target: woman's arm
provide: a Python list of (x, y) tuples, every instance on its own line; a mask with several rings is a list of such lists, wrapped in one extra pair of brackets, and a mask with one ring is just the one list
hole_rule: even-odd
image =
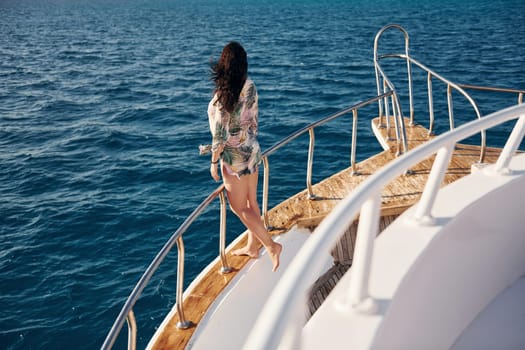
[(228, 124), (227, 114), (220, 110), (215, 104), (216, 97), (215, 95), (208, 107), (208, 113), (210, 128), (212, 134), (211, 157), (210, 172), (212, 177), (215, 181), (219, 181), (220, 177), (218, 169), (219, 165), (220, 157), (223, 151), (226, 142), (228, 138), (228, 132), (227, 128)]
[(220, 179), (219, 171), (218, 171), (220, 159), (220, 154), (222, 153), (223, 145), (220, 146), (220, 147), (212, 151), (211, 161), (210, 168), (210, 173), (213, 179), (214, 179), (217, 183)]

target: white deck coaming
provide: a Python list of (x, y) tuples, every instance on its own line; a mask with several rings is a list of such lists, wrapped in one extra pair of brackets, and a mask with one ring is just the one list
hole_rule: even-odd
[[(284, 235), (274, 236), (274, 240), (284, 245), (280, 260), (280, 267), (276, 272), (272, 272), (271, 262), (263, 248), (260, 257), (249, 262), (234, 278), (213, 303), (197, 327), (188, 345), (187, 349), (212, 349), (217, 347), (220, 341), (220, 348), (229, 349), (240, 349), (246, 339), (242, 335), (247, 336), (272, 290), (297, 252), (312, 233), (308, 230), (295, 227)], [(332, 265), (332, 258), (328, 253), (326, 259), (327, 263), (325, 271)]]
[[(456, 216), (481, 198), (484, 193), (489, 193), (524, 176), (525, 170), (525, 157), (521, 155), (512, 159), (511, 168), (516, 171), (508, 177), (490, 173), (491, 166), (459, 180), (443, 189), (439, 194), (432, 214), (437, 218), (437, 226), (420, 226), (407, 219), (415, 209), (410, 209), (391, 225), (381, 236), (376, 239), (369, 290), (371, 295), (377, 302), (379, 309), (374, 315), (365, 315), (354, 312), (342, 302), (347, 294), (351, 272), (346, 274), (322, 306), (306, 325), (302, 333), (303, 349), (315, 349), (320, 347), (365, 349), (370, 348), (396, 348), (395, 343), (374, 343), (374, 337), (379, 329), (383, 334), (382, 323), (392, 305), (392, 301), (410, 270), (412, 265), (433, 241), (440, 230), (454, 222)], [(425, 291), (411, 291), (413, 300), (417, 302), (417, 294)], [(441, 336), (439, 329), (433, 329), (436, 339)], [(438, 341), (429, 348), (440, 348)], [(492, 293), (496, 293), (504, 287), (498, 286)], [(522, 200), (521, 206), (515, 209), (522, 209), (524, 204)], [(417, 335), (423, 343), (425, 338)], [(409, 336), (409, 345), (413, 339)], [(447, 308), (441, 310), (446, 314)], [(450, 201), (455, 195), (457, 199)], [(443, 326), (448, 327), (445, 320)], [(448, 288), (444, 283), (443, 288)]]
[(474, 349), (478, 350), (487, 349), (523, 349), (525, 342), (525, 302), (523, 302), (525, 294), (525, 276), (523, 276), (500, 294), (483, 310), (456, 341), (450, 350), (465, 350)]

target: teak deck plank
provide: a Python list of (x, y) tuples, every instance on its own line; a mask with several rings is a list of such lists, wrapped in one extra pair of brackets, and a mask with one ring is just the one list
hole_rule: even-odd
[[(390, 149), (357, 164), (358, 174), (353, 175), (350, 167), (313, 186), (314, 193), (318, 198), (314, 200), (307, 199), (308, 192), (305, 190), (284, 201), (269, 211), (269, 223), (272, 228), (272, 234), (283, 234), (295, 225), (313, 228), (346, 196), (363, 181), (377, 170), (396, 158), (397, 145), (393, 142), (386, 140), (386, 129), (378, 129)], [(234, 272), (227, 274), (220, 274), (220, 261), (215, 265), (185, 299), (183, 305), (186, 318), (197, 324), (215, 299), (234, 277), (236, 273), (249, 261), (249, 257), (232, 256), (228, 250), (227, 259)], [(412, 167), (412, 174), (400, 176), (386, 187), (382, 194), (382, 215), (398, 214), (415, 203), (419, 198), (429, 173), (433, 157)], [(478, 162), (480, 149), (478, 146), (457, 145), (444, 180), (444, 184), (450, 183), (470, 173), (472, 164)], [(181, 330), (176, 327), (179, 318), (175, 313), (151, 349), (183, 349), (188, 343), (195, 328)], [(428, 130), (421, 126), (407, 126), (407, 141), (410, 150), (429, 140)], [(332, 288), (322, 286), (319, 288), (320, 294), (317, 298), (325, 298), (344, 272), (344, 267), (335, 268), (341, 276), (327, 279)], [(502, 150), (491, 148), (486, 151), (486, 162), (492, 164)], [(352, 254), (352, 249), (337, 247), (342, 255), (347, 257)], [(312, 311), (318, 307), (320, 300), (313, 300), (309, 306)], [(245, 245), (246, 234), (244, 238), (232, 249)], [(377, 117), (373, 122), (377, 126)], [(349, 242), (356, 238), (348, 238)]]

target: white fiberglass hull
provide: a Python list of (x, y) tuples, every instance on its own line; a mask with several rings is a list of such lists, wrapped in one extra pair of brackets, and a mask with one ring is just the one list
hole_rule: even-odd
[[(521, 293), (524, 287), (525, 263), (525, 154), (514, 158), (511, 163), (513, 173), (509, 175), (491, 173), (492, 166), (479, 170), (439, 191), (433, 213), (435, 225), (428, 226), (416, 225), (410, 219), (415, 208), (409, 210), (395, 221), (376, 239), (371, 267), (369, 294), (376, 302), (377, 310), (369, 314), (357, 312), (343, 303), (353, 273), (346, 274), (323, 305), (307, 324), (302, 334), (303, 349), (318, 349), (321, 345), (336, 349), (488, 349), (491, 343), (502, 349), (525, 349), (525, 293)], [(483, 341), (480, 334), (490, 338), (490, 342)]]

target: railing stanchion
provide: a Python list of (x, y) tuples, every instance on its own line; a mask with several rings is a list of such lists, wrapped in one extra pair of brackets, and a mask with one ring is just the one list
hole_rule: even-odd
[(402, 147), (399, 120), (403, 118), (400, 115), (400, 111), (399, 106), (397, 103), (397, 97), (394, 93), (392, 96), (392, 103), (393, 113), (394, 125), (396, 137), (397, 152), (396, 155), (398, 156), (402, 154)]
[(353, 117), (352, 136), (351, 157), (350, 161), (352, 170), (351, 174), (354, 175), (358, 175), (358, 173), (356, 167), (356, 158), (357, 136), (357, 131), (358, 113), (357, 109), (353, 109)]
[(269, 225), (268, 210), (268, 197), (269, 175), (269, 167), (268, 156), (263, 156), (262, 160), (263, 160), (264, 173), (263, 180), (263, 189), (262, 208), (262, 212), (264, 224), (267, 230), (271, 230), (270, 223)]
[(416, 208), (414, 215), (414, 220), (421, 224), (430, 226), (434, 224), (434, 220), (431, 214), (431, 211), (433, 206), (439, 189), (442, 183), (454, 150), (455, 144), (450, 144), (449, 146), (443, 147), (438, 151), (432, 167), (426, 184)]
[(434, 123), (434, 115), (433, 96), (432, 79), (432, 75), (429, 71), (428, 73), (428, 77), (427, 81), (428, 89), (428, 93), (429, 113), (429, 129), (428, 136), (429, 136), (433, 135)]
[[(410, 123), (409, 124), (410, 126), (414, 126), (414, 116), (413, 93), (413, 88), (411, 68), (411, 63), (409, 53), (409, 37), (408, 33), (404, 30), (402, 30), (403, 33), (405, 37), (405, 51), (407, 67), (408, 80), (409, 100)], [(406, 153), (407, 149), (405, 149)]]
[(495, 172), (502, 173), (508, 172), (508, 168), (511, 158), (518, 148), (524, 137), (525, 131), (525, 113), (517, 121), (497, 161), (495, 167)]
[(314, 193), (313, 194), (312, 181), (312, 180), (313, 157), (315, 144), (315, 135), (314, 128), (310, 128), (309, 131), (309, 148), (308, 153), (307, 172), (307, 176), (306, 183), (308, 191), (308, 199), (316, 199), (316, 197)]
[(233, 271), (231, 267), (228, 264), (225, 252), (226, 238), (226, 221), (227, 207), (225, 195), (224, 190), (219, 193), (220, 201), (220, 226), (219, 253), (221, 261), (221, 268), (220, 272), (224, 274), (229, 273)]
[(452, 95), (452, 86), (449, 84), (447, 84), (447, 100), (448, 104), (449, 120), (450, 130), (454, 130), (455, 125), (454, 120), (453, 104)]
[[(390, 107), (389, 109), (390, 104), (388, 96), (385, 96), (384, 102), (385, 108), (386, 121), (387, 135), (387, 139), (390, 140), (392, 139), (390, 135), (391, 130), (390, 129)], [(387, 86), (388, 88), (386, 80), (384, 80), (383, 92), (386, 93), (388, 89), (387, 90)], [(391, 98), (393, 99), (393, 97), (391, 94)]]
[(408, 143), (406, 135), (406, 129), (403, 114), (399, 100), (397, 97), (397, 94), (395, 94), (397, 103), (398, 114), (399, 118), (399, 124), (400, 132), (399, 130), (400, 138), (400, 142), (403, 148), (403, 152), (401, 153), (405, 153), (408, 152)]
[[(378, 193), (371, 196), (363, 203), (359, 220), (352, 272), (352, 277), (350, 281), (349, 294), (350, 302), (353, 308), (366, 312), (372, 311), (370, 308), (363, 309), (363, 304), (369, 297), (368, 286), (369, 288), (369, 278), (373, 251), (374, 241), (378, 233), (379, 223), (379, 217), (381, 202), (381, 195)], [(368, 306), (373, 306), (373, 303), (369, 303)]]
[(177, 276), (176, 299), (177, 311), (179, 318), (176, 327), (180, 329), (187, 329), (195, 325), (192, 322), (186, 319), (184, 315), (183, 304), (183, 295), (184, 273), (184, 265), (185, 255), (184, 244), (183, 240), (182, 235), (177, 238), (176, 242), (178, 249), (178, 255)]
[[(378, 100), (378, 105), (379, 127), (384, 127), (383, 117), (386, 115), (388, 121), (388, 114), (385, 110), (385, 115), (383, 112), (383, 103), (386, 110), (387, 99), (385, 97), (384, 101), (383, 99)], [(377, 66), (375, 66), (376, 81), (377, 93), (378, 96), (382, 94), (381, 89), (381, 76), (379, 70)], [(377, 39), (374, 43), (374, 63), (378, 59), (377, 54)]]
[(127, 315), (128, 333), (128, 350), (136, 350), (136, 346), (137, 328), (135, 316), (133, 310), (132, 308)]

